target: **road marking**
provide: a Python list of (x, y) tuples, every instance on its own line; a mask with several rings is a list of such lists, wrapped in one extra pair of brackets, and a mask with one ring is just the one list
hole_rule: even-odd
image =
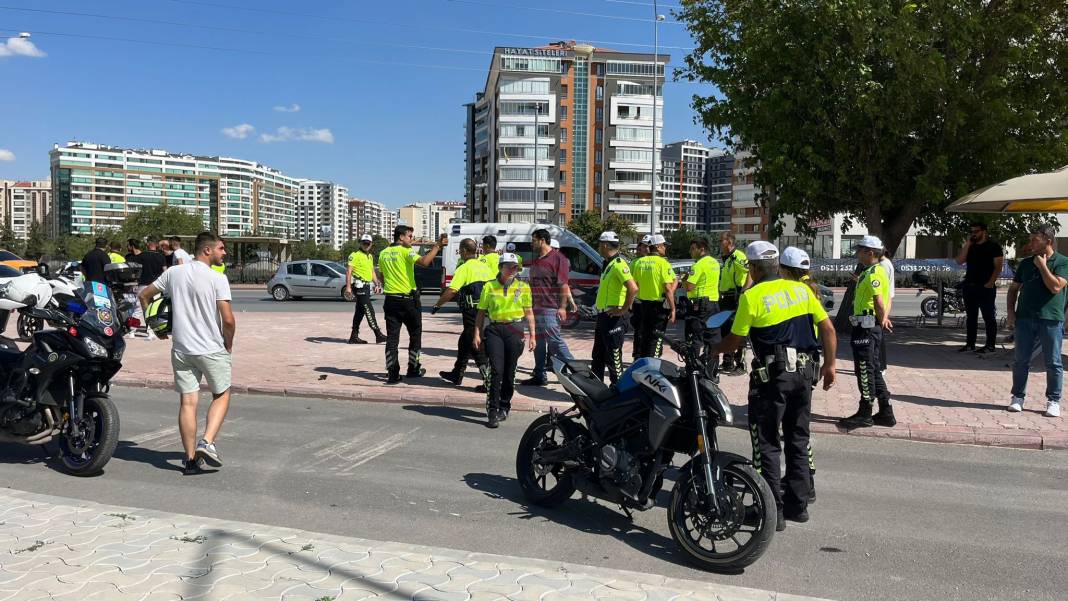
[(178, 435), (178, 429), (177, 425), (162, 428), (138, 435), (130, 437), (127, 441), (136, 444), (140, 446), (147, 442), (154, 440)]
[[(161, 448), (178, 444), (181, 442), (178, 425), (162, 428), (128, 438), (127, 441), (139, 446), (154, 446), (158, 442), (158, 447)], [(244, 418), (242, 417), (234, 417), (224, 422), (222, 431), (220, 431), (219, 438), (229, 438), (233, 434), (227, 431), (227, 425), (241, 422)], [(198, 423), (198, 433), (203, 433), (206, 428), (206, 420)]]
[(297, 470), (301, 472), (314, 472), (313, 468), (332, 459), (348, 460), (344, 453), (351, 448), (361, 443), (366, 439), (380, 431), (380, 429), (359, 433), (349, 440), (345, 442), (340, 442), (330, 438), (323, 438), (313, 442), (317, 444), (308, 443), (306, 446), (310, 449), (325, 443), (326, 446), (313, 454), (314, 460), (297, 466)]
[(412, 440), (413, 434), (421, 428), (417, 427), (407, 432), (395, 434), (389, 437), (377, 446), (367, 449), (348, 458), (352, 463), (340, 473), (347, 475), (351, 473), (354, 469), (395, 449), (405, 445)]

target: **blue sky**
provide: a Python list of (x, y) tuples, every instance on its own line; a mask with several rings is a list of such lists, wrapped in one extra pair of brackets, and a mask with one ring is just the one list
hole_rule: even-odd
[[(408, 202), (463, 198), (463, 104), (483, 87), (493, 46), (532, 46), (570, 38), (624, 51), (651, 51), (652, 36), (651, 0), (544, 0), (536, 4), (513, 0), (307, 0), (300, 2), (277, 0), (5, 0), (0, 11), (0, 142), (0, 178), (46, 178), (50, 148), (73, 139), (123, 146), (236, 157), (259, 161), (294, 176), (331, 180), (349, 186), (350, 195), (398, 206)], [(707, 134), (695, 124), (690, 99), (694, 93), (708, 93), (708, 86), (669, 82), (665, 90), (665, 140), (689, 138), (707, 142)], [(661, 24), (661, 45), (677, 65), (692, 42), (683, 25)], [(11, 38), (24, 31), (32, 33), (29, 43)], [(62, 13), (90, 13), (104, 18)]]

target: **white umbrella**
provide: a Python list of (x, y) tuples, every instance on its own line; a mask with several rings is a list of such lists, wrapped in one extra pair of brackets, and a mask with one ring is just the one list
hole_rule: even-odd
[(1027, 175), (1010, 179), (975, 191), (960, 198), (947, 207), (946, 211), (973, 213), (1005, 213), (1068, 212), (1068, 166), (1053, 172)]

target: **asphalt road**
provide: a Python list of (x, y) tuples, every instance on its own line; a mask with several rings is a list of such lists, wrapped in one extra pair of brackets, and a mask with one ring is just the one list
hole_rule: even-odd
[[(353, 304), (341, 300), (325, 299), (303, 299), (298, 301), (276, 302), (264, 290), (233, 290), (235, 311), (265, 312), (353, 312)], [(895, 297), (893, 316), (911, 317), (920, 315), (920, 305), (923, 299), (935, 294), (928, 290), (917, 296), (916, 289), (902, 289)], [(1005, 294), (1003, 290), (999, 292), (997, 304), (999, 316), (1004, 315), (1006, 308)], [(423, 295), (423, 305), (431, 305), (437, 298), (439, 293), (433, 292)], [(835, 313), (842, 300), (842, 292), (835, 292)], [(375, 296), (374, 301), (377, 310), (381, 311), (382, 296)]]
[[(175, 424), (177, 404), (172, 392), (122, 388), (116, 394), (123, 421), (120, 448), (102, 476), (80, 480), (55, 471), (42, 448), (0, 445), (0, 483), (18, 489), (123, 505), (299, 528), (321, 532), (612, 567), (836, 599), (987, 599), (1035, 601), (1061, 599), (1067, 589), (1065, 530), (1068, 514), (1068, 453), (927, 444), (826, 434), (815, 441), (819, 498), (809, 522), (777, 534), (767, 555), (741, 575), (701, 573), (682, 562), (669, 536), (663, 507), (638, 515), (632, 524), (613, 507), (575, 499), (552, 511), (525, 506), (514, 478), (515, 444), (533, 414), (516, 414), (496, 432), (483, 427), (480, 413), (465, 409), (246, 396), (237, 397), (218, 445), (226, 464), (221, 472), (184, 478), (178, 470), (180, 450)], [(722, 433), (723, 448), (748, 454), (746, 433), (730, 429)]]

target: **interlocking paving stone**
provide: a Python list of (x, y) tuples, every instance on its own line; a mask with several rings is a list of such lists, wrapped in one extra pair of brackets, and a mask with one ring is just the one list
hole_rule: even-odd
[[(40, 599), (126, 601), (281, 599), (297, 601), (413, 598), (437, 601), (492, 599), (562, 601), (568, 599), (738, 601), (808, 599), (743, 588), (571, 564), (342, 537), (253, 524), (229, 522), (148, 510), (111, 507), (88, 502), (7, 490), (0, 492), (0, 571), (0, 601)], [(34, 537), (47, 531), (49, 541)]]

